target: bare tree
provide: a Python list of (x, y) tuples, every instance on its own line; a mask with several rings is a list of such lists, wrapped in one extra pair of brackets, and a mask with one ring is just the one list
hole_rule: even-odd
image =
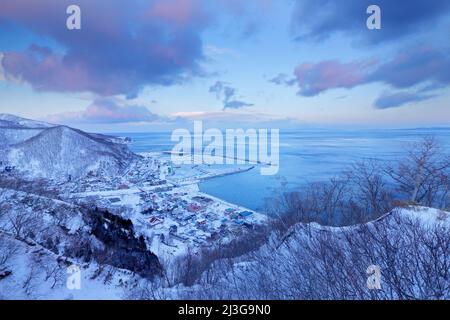
[(447, 192), (442, 189), (441, 181), (448, 180), (448, 176), (450, 167), (450, 157), (443, 153), (437, 140), (433, 137), (426, 137), (421, 141), (410, 146), (406, 158), (401, 160), (396, 166), (390, 166), (386, 169), (386, 173), (397, 183), (399, 191), (409, 197), (410, 203), (420, 203), (425, 202), (425, 204), (430, 205), (436, 201), (440, 192)]
[(168, 291), (164, 289), (163, 283), (161, 278), (156, 278), (151, 281), (147, 279), (140, 279), (136, 285), (132, 288), (127, 290), (125, 297), (126, 299), (135, 300), (166, 300), (170, 298)]
[(29, 266), (29, 268), (22, 283), (22, 288), (27, 296), (32, 296), (32, 294), (36, 292), (37, 281), (38, 273), (38, 268), (37, 268), (35, 263), (31, 262)]
[(44, 272), (44, 280), (51, 283), (50, 287), (53, 289), (58, 285), (62, 284), (65, 278), (65, 273), (61, 267), (56, 263), (53, 262), (55, 261), (48, 261), (41, 263), (41, 268)]
[(351, 187), (352, 194), (358, 204), (363, 207), (366, 215), (366, 221), (375, 218), (388, 212), (392, 209), (392, 194), (389, 189), (385, 178), (384, 177), (384, 165), (379, 161), (371, 159), (365, 159), (354, 164), (347, 173)]
[(28, 236), (26, 231), (33, 229), (37, 220), (36, 214), (25, 211), (20, 211), (16, 210), (7, 214), (10, 227), (11, 231), (17, 239)]
[(8, 267), (8, 263), (17, 255), (19, 248), (17, 244), (11, 239), (4, 235), (0, 231), (0, 272)]

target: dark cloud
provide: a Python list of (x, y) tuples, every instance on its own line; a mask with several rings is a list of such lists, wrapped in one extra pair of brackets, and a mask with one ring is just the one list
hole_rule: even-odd
[(280, 74), (269, 81), (278, 85), (291, 86), (295, 83), (298, 87), (298, 94), (307, 97), (315, 96), (332, 89), (344, 88), (350, 89), (360, 85), (378, 82), (383, 83), (395, 89), (410, 89), (410, 92), (391, 93), (382, 95), (375, 101), (374, 106), (379, 109), (398, 107), (408, 104), (433, 98), (438, 95), (432, 92), (450, 86), (450, 54), (448, 50), (440, 50), (427, 46), (420, 46), (406, 49), (401, 51), (390, 60), (383, 63), (377, 60), (367, 60), (344, 63), (334, 60), (324, 61), (316, 63), (301, 63), (294, 71), (295, 79), (290, 79), (286, 74)]
[[(2, 0), (0, 15), (0, 24), (11, 22), (24, 26), (39, 36), (52, 38), (64, 49), (59, 51), (32, 43), (28, 50), (20, 52), (12, 51), (4, 53), (3, 67), (7, 78), (17, 78), (29, 83), (38, 90), (81, 92), (86, 91), (94, 92), (104, 96), (122, 94), (133, 98), (144, 85), (169, 85), (179, 82), (192, 75), (198, 75), (202, 73), (199, 63), (203, 60), (203, 48), (201, 33), (209, 23), (210, 15), (204, 0), (133, 1), (111, 0), (105, 1), (73, 0)], [(66, 9), (69, 4), (77, 4), (81, 7), (82, 21), (82, 29), (69, 31), (66, 27)]]
[[(362, 41), (368, 43), (377, 43), (388, 40), (392, 40), (417, 33), (432, 26), (440, 18), (450, 13), (450, 0), (410, 0), (406, 2), (389, 0), (347, 0), (343, 1), (329, 0), (297, 0), (292, 19), (294, 34), (298, 40), (323, 40), (339, 32), (352, 36), (359, 36)], [(368, 30), (366, 26), (367, 15), (366, 11), (369, 5), (377, 4), (381, 8), (382, 16), (382, 29), (375, 31)]]
[(367, 82), (378, 81), (384, 82), (396, 88), (408, 88), (421, 83), (428, 81), (435, 86), (444, 86), (450, 84), (450, 54), (448, 50), (438, 50), (431, 47), (421, 46), (420, 47), (412, 48), (399, 52), (392, 60), (378, 66), (374, 72), (366, 79)]
[[(378, 82), (383, 83), (395, 89), (412, 89), (415, 93), (401, 93), (386, 95), (379, 98), (376, 103), (376, 107), (381, 109), (398, 106), (411, 102), (416, 102), (429, 99), (435, 96), (426, 93), (450, 86), (450, 55), (449, 51), (435, 49), (430, 47), (421, 46), (406, 49), (400, 52), (390, 60), (384, 63), (374, 60), (356, 61), (345, 63), (333, 60), (316, 63), (303, 63), (294, 70), (295, 82), (298, 86), (298, 94), (302, 96), (311, 97), (332, 89), (343, 88), (350, 89), (360, 85)], [(291, 85), (290, 81), (287, 76), (281, 75), (271, 80), (272, 83), (283, 85)]]
[(107, 123), (111, 124), (118, 123), (147, 122), (152, 122), (162, 120), (161, 117), (149, 111), (146, 107), (137, 105), (125, 105), (116, 99), (110, 98), (98, 98), (83, 111), (79, 112), (68, 112), (56, 114), (47, 117), (47, 121), (54, 123), (65, 123), (69, 124), (78, 123), (95, 123), (99, 124), (103, 123)]
[(218, 81), (209, 88), (209, 92), (215, 94), (217, 99), (223, 102), (224, 109), (239, 109), (250, 106), (253, 106), (253, 104), (242, 101), (236, 100), (235, 97), (238, 91), (225, 82)]
[(436, 95), (426, 95), (418, 93), (413, 93), (402, 92), (398, 93), (386, 93), (381, 96), (376, 100), (374, 105), (378, 109), (384, 109), (400, 107), (404, 105), (416, 102), (419, 102), (433, 98)]
[[(89, 91), (104, 96), (123, 94), (130, 98), (135, 98), (144, 85), (166, 86), (185, 81), (191, 77), (206, 75), (200, 64), (205, 60), (201, 33), (222, 14), (234, 16), (237, 21), (247, 21), (251, 15), (259, 16), (270, 6), (271, 0), (251, 0), (247, 1), (225, 0), (150, 0), (146, 1), (100, 0), (1, 0), (0, 19), (0, 34), (3, 26), (10, 24), (18, 25), (35, 34), (35, 43), (29, 43), (29, 49), (24, 51), (10, 51), (4, 53), (3, 67), (6, 79), (17, 79), (29, 83), (37, 90), (48, 91), (78, 92)], [(81, 7), (81, 30), (67, 30), (66, 25), (66, 8), (73, 3)], [(49, 39), (59, 47), (46, 48), (41, 39)]]

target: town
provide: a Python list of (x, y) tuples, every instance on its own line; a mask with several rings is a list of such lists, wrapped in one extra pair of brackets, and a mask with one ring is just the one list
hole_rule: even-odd
[(91, 172), (85, 177), (77, 181), (68, 181), (60, 185), (71, 202), (93, 205), (110, 211), (132, 221), (137, 232), (144, 236), (150, 249), (159, 256), (176, 256), (185, 254), (189, 249), (198, 252), (203, 248), (218, 245), (229, 242), (234, 239), (263, 225), (268, 220), (265, 215), (237, 206), (203, 193), (199, 191), (198, 182), (205, 179), (228, 174), (234, 174), (244, 171), (253, 169), (254, 165), (249, 164), (229, 167), (205, 165), (173, 165), (167, 154), (148, 153), (141, 154), (141, 158), (137, 161), (121, 176), (110, 179), (98, 172)]

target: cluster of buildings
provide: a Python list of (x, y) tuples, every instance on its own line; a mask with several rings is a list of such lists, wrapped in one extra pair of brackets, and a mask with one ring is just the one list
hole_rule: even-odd
[(187, 192), (169, 192), (150, 196), (151, 204), (144, 207), (139, 220), (143, 228), (147, 227), (151, 239), (172, 247), (186, 246), (203, 247), (209, 247), (216, 243), (225, 242), (230, 241), (232, 237), (238, 236), (247, 230), (252, 230), (256, 224), (261, 221), (256, 213), (236, 207), (211, 198), (198, 192), (197, 193)]
[[(68, 183), (76, 186), (77, 192), (71, 192), (71, 197), (84, 201), (93, 202), (99, 207), (104, 207), (114, 212), (115, 208), (133, 222), (139, 233), (145, 237), (150, 247), (157, 255), (165, 252), (174, 255), (181, 254), (189, 248), (200, 248), (228, 242), (248, 231), (252, 230), (255, 226), (265, 222), (265, 216), (228, 203), (199, 192), (196, 180), (192, 179), (190, 183), (181, 183), (177, 177), (189, 178), (189, 168), (181, 168), (182, 174), (174, 173), (174, 168), (169, 160), (149, 155), (141, 158), (126, 172), (122, 176), (107, 178), (100, 173), (88, 175), (83, 179)], [(196, 170), (192, 170), (191, 174), (196, 174)], [(170, 181), (166, 180), (170, 176)]]

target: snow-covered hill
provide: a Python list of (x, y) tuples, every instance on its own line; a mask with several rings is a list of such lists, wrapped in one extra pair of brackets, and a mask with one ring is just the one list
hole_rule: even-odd
[[(111, 215), (106, 212), (95, 211), (66, 202), (23, 192), (0, 188), (0, 299), (120, 299), (124, 289), (142, 277), (148, 279), (160, 272), (160, 266), (157, 258), (135, 235), (133, 225), (126, 220)], [(80, 266), (81, 286), (80, 290), (70, 290), (66, 285), (68, 277), (67, 270), (70, 265)]]
[(33, 120), (23, 118), (9, 114), (0, 114), (0, 127), (6, 127), (27, 128), (49, 128), (55, 126), (55, 125), (44, 122)]
[[(123, 270), (112, 267), (105, 268), (95, 263), (85, 264), (81, 273), (81, 290), (69, 291), (66, 286), (68, 262), (40, 245), (18, 241), (0, 231), (0, 246), (8, 257), (2, 268), (13, 272), (0, 279), (0, 298), (77, 299), (121, 299), (125, 298), (148, 299), (162, 298), (167, 299), (360, 299), (450, 299), (450, 283), (448, 279), (450, 248), (449, 234), (450, 230), (450, 213), (423, 207), (411, 207), (395, 210), (375, 222), (347, 227), (324, 227), (317, 224), (297, 224), (286, 233), (272, 236), (269, 241), (258, 250), (231, 260), (218, 261), (206, 269), (203, 277), (192, 287), (180, 285), (166, 287)], [(380, 267), (381, 289), (371, 290), (367, 287), (368, 267), (373, 265)]]
[[(416, 206), (405, 208), (399, 208), (373, 222), (346, 227), (326, 227), (313, 223), (306, 224), (300, 223), (281, 233), (274, 232), (267, 243), (258, 250), (235, 259), (231, 264), (229, 260), (218, 261), (205, 271), (196, 285), (177, 291), (177, 298), (212, 299), (360, 299), (450, 299), (450, 212)], [(376, 269), (380, 287), (370, 287), (368, 284)]]
[(11, 145), (17, 144), (18, 143), (23, 142), (37, 135), (43, 131), (43, 129), (37, 128), (38, 129), (29, 128), (25, 128), (19, 127), (21, 128), (11, 127), (0, 127), (0, 148), (5, 148)]
[(8, 115), (0, 115), (0, 119), (4, 126), (0, 128), (0, 147), (1, 151), (0, 158), (1, 162), (15, 168), (16, 171), (32, 178), (44, 178), (60, 180), (66, 180), (70, 177), (75, 179), (84, 175), (91, 171), (101, 172), (110, 175), (116, 175), (126, 168), (136, 156), (130, 152), (122, 139), (98, 134), (89, 134), (79, 130), (64, 126), (57, 126), (20, 118)]
[(0, 114), (0, 148), (5, 148), (10, 145), (16, 144), (24, 141), (28, 139), (41, 133), (44, 129), (53, 127), (54, 125), (43, 122), (27, 119), (8, 114)]

